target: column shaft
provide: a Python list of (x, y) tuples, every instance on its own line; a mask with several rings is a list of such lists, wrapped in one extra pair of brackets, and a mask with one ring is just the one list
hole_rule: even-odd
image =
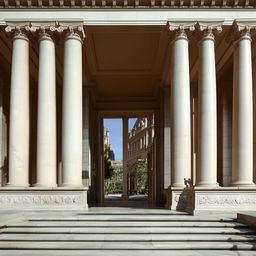
[(234, 55), (233, 85), (233, 110), (232, 143), (232, 182), (233, 186), (242, 186), (253, 185), (253, 122), (252, 77), (251, 37), (249, 32), (242, 34), (236, 43), (236, 47)]
[(37, 182), (36, 186), (56, 186), (56, 78), (55, 71), (56, 73), (55, 60), (55, 45), (49, 34), (44, 33), (40, 37), (39, 70), (38, 93), (38, 112), (37, 135)]
[(170, 90), (166, 90), (168, 89), (166, 87), (164, 90), (164, 115), (164, 187), (166, 190), (169, 186), (171, 181), (171, 177), (170, 173), (171, 169), (171, 145), (171, 136), (170, 117)]
[(66, 37), (64, 51), (64, 72), (63, 95), (63, 99), (62, 140), (62, 151), (63, 173), (63, 186), (82, 186), (82, 42), (79, 35), (73, 32), (68, 34)]
[(10, 119), (9, 142), (9, 179), (8, 186), (28, 186), (29, 162), (29, 41), (26, 35), (18, 31), (13, 38), (13, 53), (12, 57), (11, 80), (10, 103)]
[(216, 81), (215, 58), (214, 39), (214, 35), (210, 32), (205, 32), (202, 40), (200, 44), (200, 53), (199, 76), (199, 145), (199, 163), (197, 177), (197, 186), (218, 186), (217, 179), (217, 117), (216, 94)]
[(172, 69), (171, 92), (172, 127), (171, 130), (171, 143), (172, 157), (171, 161), (172, 167), (172, 179), (171, 186), (176, 187), (184, 187), (186, 182), (190, 181), (191, 177), (191, 140), (190, 107), (190, 87), (189, 64), (188, 43), (187, 34), (183, 31), (179, 31), (173, 43), (172, 58)]
[(123, 121), (123, 191), (122, 196), (123, 200), (128, 200), (129, 196), (128, 191), (128, 171), (127, 167), (128, 149), (128, 118), (126, 117), (122, 119)]

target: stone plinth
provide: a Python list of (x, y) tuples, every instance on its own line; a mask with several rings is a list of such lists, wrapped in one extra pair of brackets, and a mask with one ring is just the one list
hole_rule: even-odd
[(186, 194), (187, 202), (187, 206), (186, 211), (194, 215), (207, 213), (206, 214), (219, 212), (226, 213), (234, 213), (244, 211), (251, 211), (256, 210), (256, 187), (222, 187), (214, 188), (196, 187), (193, 188), (186, 188), (184, 193)]
[(61, 188), (35, 188), (31, 187), (23, 189), (19, 188), (4, 187), (0, 189), (0, 203), (1, 207), (0, 210), (12, 210), (16, 209), (21, 210), (88, 210), (87, 199), (87, 188), (67, 188), (69, 189)]
[(186, 211), (188, 203), (189, 198), (187, 197), (191, 195), (189, 194), (188, 194), (186, 189), (182, 188), (170, 187), (168, 189), (168, 194), (167, 192), (166, 199), (167, 202), (165, 207), (175, 211)]

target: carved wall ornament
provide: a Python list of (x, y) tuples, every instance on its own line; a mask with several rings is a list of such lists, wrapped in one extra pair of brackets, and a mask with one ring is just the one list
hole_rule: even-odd
[(237, 205), (255, 205), (256, 207), (256, 199), (255, 195), (251, 194), (245, 195), (239, 195), (235, 194), (231, 195), (224, 194), (220, 195), (216, 195), (212, 194), (214, 195), (198, 195), (197, 198), (197, 204), (207, 206), (207, 205), (211, 206), (228, 205), (232, 206)]
[(52, 206), (79, 205), (83, 203), (83, 201), (81, 197), (81, 195), (46, 195), (48, 194), (42, 195), (31, 194), (23, 195), (19, 195), (15, 194), (11, 195), (12, 194), (5, 195), (7, 194), (1, 194), (0, 197), (0, 204), (5, 205), (12, 206), (25, 205), (42, 206), (46, 205), (47, 206)]

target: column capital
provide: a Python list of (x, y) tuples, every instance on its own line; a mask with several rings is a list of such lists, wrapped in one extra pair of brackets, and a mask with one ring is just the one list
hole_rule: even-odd
[(66, 32), (65, 36), (65, 40), (72, 38), (72, 39), (76, 39), (82, 42), (85, 38), (85, 33), (83, 27), (83, 23), (81, 22), (59, 22), (57, 31), (60, 32)]
[(168, 21), (169, 31), (174, 32), (176, 32), (174, 38), (173, 38), (174, 40), (183, 39), (188, 40), (187, 33), (186, 31), (191, 32), (195, 30), (196, 21)]
[(232, 37), (233, 41), (237, 42), (241, 40), (252, 40), (251, 31), (256, 29), (256, 20), (235, 20), (233, 24), (233, 33)]
[(217, 33), (221, 33), (222, 31), (223, 20), (219, 20), (221, 21), (200, 21), (196, 24), (198, 24), (198, 29), (200, 33), (200, 38), (202, 41), (205, 40), (210, 40), (214, 41), (215, 39), (215, 34)]
[(45, 40), (54, 41), (53, 38), (53, 34), (56, 30), (57, 32), (57, 26), (58, 26), (57, 22), (31, 22), (29, 29), (32, 33), (36, 33), (36, 31), (39, 35), (39, 43), (41, 40)]
[(7, 26), (5, 27), (5, 31), (12, 36), (13, 40), (16, 39), (21, 39), (29, 41), (28, 37), (28, 33), (30, 24), (29, 22), (7, 22)]

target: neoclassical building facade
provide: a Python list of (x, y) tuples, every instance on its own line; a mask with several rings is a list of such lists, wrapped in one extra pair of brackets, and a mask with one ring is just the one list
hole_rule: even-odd
[[(255, 131), (256, 109), (255, 101), (256, 93), (255, 47), (256, 9), (254, 1), (242, 0), (192, 0), (188, 1), (162, 0), (77, 0), (57, 1), (9, 0), (0, 2), (0, 98), (1, 178), (0, 199), (1, 209), (87, 209), (88, 205), (104, 205), (103, 118), (123, 118), (124, 141), (128, 141), (128, 118), (143, 117), (154, 114), (154, 140), (149, 167), (152, 171), (151, 194), (150, 203), (155, 206), (163, 206), (196, 214), (202, 212), (256, 210), (256, 135)], [(124, 152), (128, 153), (128, 143), (124, 143)]]

